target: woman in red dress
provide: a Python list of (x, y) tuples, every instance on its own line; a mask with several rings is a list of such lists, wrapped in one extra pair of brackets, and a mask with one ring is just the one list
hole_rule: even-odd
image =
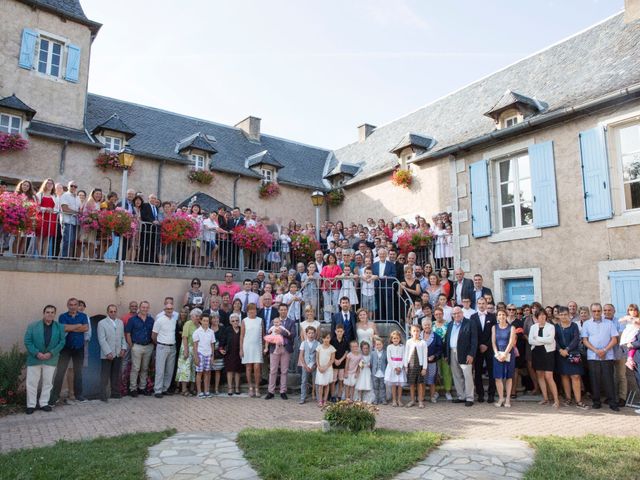
[(39, 210), (36, 235), (37, 239), (37, 249), (40, 254), (49, 257), (53, 255), (53, 246), (55, 240), (57, 225), (55, 183), (51, 178), (47, 178), (42, 184), (37, 194), (37, 198)]
[(337, 311), (339, 301), (340, 281), (334, 278), (342, 273), (342, 269), (337, 263), (337, 258), (333, 253), (329, 253), (327, 257), (327, 263), (322, 269), (320, 273), (321, 278), (324, 303), (324, 322), (331, 322), (331, 315)]

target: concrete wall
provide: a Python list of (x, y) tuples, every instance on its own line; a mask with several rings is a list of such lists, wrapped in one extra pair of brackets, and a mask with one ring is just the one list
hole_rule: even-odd
[[(84, 111), (87, 88), (91, 42), (91, 34), (88, 27), (71, 21), (64, 21), (58, 16), (38, 9), (34, 9), (20, 2), (3, 0), (0, 4), (0, 19), (3, 19), (0, 34), (0, 97), (8, 96), (14, 93), (38, 113), (35, 119), (80, 129), (83, 125)], [(63, 75), (56, 79), (41, 74), (34, 70), (28, 70), (18, 67), (18, 62), (22, 37), (22, 32), (24, 27), (44, 32), (66, 39), (66, 43), (74, 44), (81, 48), (80, 74), (78, 83), (72, 83), (63, 79), (66, 63), (66, 50), (61, 60), (61, 70)]]
[[(528, 268), (540, 268), (542, 300), (544, 304), (565, 303), (572, 299), (583, 305), (599, 299), (600, 281), (598, 274), (598, 261), (640, 258), (640, 244), (637, 239), (640, 234), (640, 223), (614, 228), (611, 221), (586, 222), (585, 218), (584, 201), (578, 133), (609, 122), (613, 119), (636, 115), (640, 109), (639, 101), (614, 110), (610, 109), (589, 117), (584, 117), (505, 142), (491, 149), (481, 150), (457, 159), (464, 162), (464, 170), (457, 174), (458, 185), (463, 185), (463, 195), (459, 195), (459, 208), (469, 220), (460, 223), (460, 233), (470, 246), (461, 249), (463, 264), (468, 260), (470, 273), (480, 272), (484, 277), (486, 285), (492, 286), (493, 271)], [(554, 150), (560, 226), (538, 230), (540, 237), (492, 243), (496, 236), (474, 239), (471, 230), (471, 201), (468, 180), (469, 165), (474, 162), (492, 156), (491, 151), (505, 151), (530, 142), (540, 143), (550, 140), (554, 141)], [(619, 182), (620, 175), (613, 138), (608, 138), (612, 193), (616, 215), (621, 213)], [(497, 223), (496, 212), (495, 179), (491, 179), (493, 194), (491, 200), (493, 213), (492, 224), (495, 230)], [(613, 127), (608, 129), (608, 136), (614, 131)]]

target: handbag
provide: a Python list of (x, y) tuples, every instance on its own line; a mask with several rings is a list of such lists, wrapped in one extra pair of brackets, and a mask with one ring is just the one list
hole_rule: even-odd
[[(582, 360), (582, 358), (579, 352), (575, 351), (573, 352), (569, 352), (568, 356), (567, 358), (569, 363), (574, 364), (580, 364)], [(560, 327), (560, 329), (562, 336), (563, 341), (565, 345), (568, 345), (568, 342), (566, 341), (564, 328)]]

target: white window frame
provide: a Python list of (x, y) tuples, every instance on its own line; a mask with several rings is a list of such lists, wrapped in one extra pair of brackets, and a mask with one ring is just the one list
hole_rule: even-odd
[(190, 153), (190, 159), (193, 165), (196, 170), (204, 170), (206, 161), (205, 156), (201, 154), (192, 153), (191, 155)]
[(622, 124), (616, 125), (613, 130), (615, 140), (616, 152), (615, 150), (616, 162), (618, 166), (618, 172), (617, 176), (619, 185), (621, 190), (621, 198), (620, 209), (623, 214), (627, 212), (634, 213), (640, 213), (640, 207), (632, 208), (628, 208), (626, 204), (625, 189), (625, 185), (631, 183), (640, 183), (640, 180), (630, 181), (624, 181), (624, 165), (622, 157), (623, 153), (621, 147), (620, 133), (623, 128), (636, 127), (640, 129), (640, 120), (635, 121), (627, 122)]
[[(52, 36), (40, 34), (38, 39), (36, 56), (35, 59), (36, 62), (35, 69), (40, 74), (55, 78), (61, 78), (63, 71), (63, 63), (66, 44), (58, 39), (52, 38)], [(49, 42), (49, 44), (44, 72), (40, 70), (40, 65), (41, 61), (40, 56), (42, 48), (42, 44), (43, 40)], [(60, 51), (58, 60), (59, 62), (57, 66), (58, 70), (57, 74), (52, 74), (51, 72), (53, 64), (53, 45), (60, 45)]]
[[(22, 117), (2, 112), (0, 112), (0, 131), (4, 133), (13, 134), (22, 134), (22, 127), (23, 123), (22, 121)], [(2, 120), (6, 118), (7, 120), (7, 126), (2, 126)], [(17, 119), (18, 125), (17, 129), (12, 125)]]
[(275, 179), (275, 175), (273, 170), (265, 168), (261, 168), (261, 174), (263, 178), (263, 182), (266, 183), (273, 182)]
[[(124, 146), (122, 138), (118, 137), (110, 136), (104, 136), (105, 151), (113, 153), (120, 152)], [(117, 147), (115, 146), (117, 142)]]
[[(496, 204), (496, 211), (495, 209), (497, 224), (499, 227), (499, 231), (508, 231), (533, 228), (533, 219), (531, 224), (521, 224), (521, 208), (519, 196), (519, 187), (521, 180), (519, 173), (519, 167), (517, 159), (525, 156), (528, 158), (528, 151), (522, 151), (505, 157), (494, 160), (494, 180)], [(508, 183), (501, 181), (500, 170), (500, 165), (505, 162), (510, 162), (514, 160), (515, 168), (516, 167), (514, 183), (514, 200), (513, 205), (515, 207), (515, 225), (510, 227), (503, 227), (502, 207), (511, 205), (512, 204), (502, 205), (501, 187), (503, 183)], [(529, 180), (531, 183), (531, 170), (529, 167)], [(533, 205), (533, 198), (531, 202)]]
[[(503, 120), (503, 128), (509, 128), (519, 123), (519, 116), (517, 115), (510, 115), (512, 116), (505, 117)], [(511, 122), (511, 124), (508, 123)]]

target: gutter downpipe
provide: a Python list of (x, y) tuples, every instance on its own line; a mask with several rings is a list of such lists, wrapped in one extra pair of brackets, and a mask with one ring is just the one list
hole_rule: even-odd
[(66, 159), (66, 152), (69, 141), (68, 140), (64, 140), (60, 155), (59, 172), (61, 175), (64, 174), (65, 163)]
[(237, 205), (236, 199), (237, 189), (237, 183), (240, 179), (241, 177), (242, 176), (238, 174), (233, 183), (233, 197), (232, 195), (233, 202), (232, 207), (236, 207)]

